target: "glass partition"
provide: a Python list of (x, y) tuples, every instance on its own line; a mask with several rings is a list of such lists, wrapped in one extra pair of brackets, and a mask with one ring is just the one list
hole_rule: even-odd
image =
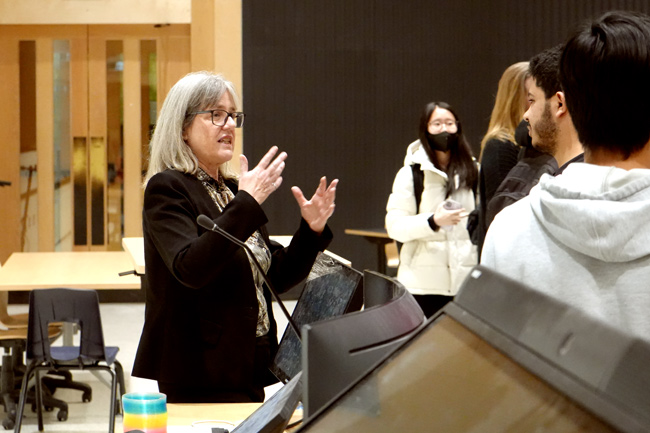
[[(106, 213), (108, 241), (108, 250), (122, 250), (121, 243), (124, 231), (123, 213), (124, 199), (124, 152), (123, 145), (124, 141), (123, 78), (124, 62), (123, 45), (122, 41), (110, 40), (106, 42), (106, 69), (107, 119), (106, 165), (97, 168), (97, 174), (92, 174), (99, 178), (103, 172), (108, 176), (101, 180), (101, 189), (106, 183), (107, 195), (107, 204)], [(103, 232), (104, 213), (98, 196), (97, 200), (93, 199), (93, 216), (97, 208), (97, 215), (92, 220), (93, 232), (93, 245), (104, 245)]]
[(148, 167), (149, 151), (149, 143), (157, 118), (157, 53), (156, 40), (142, 40), (140, 44), (141, 56), (141, 110), (142, 114), (141, 129), (142, 157), (141, 161), (143, 177)]
[(20, 234), (20, 241), (21, 251), (38, 251), (38, 202), (37, 197), (38, 189), (36, 141), (36, 129), (38, 120), (36, 116), (36, 43), (32, 40), (19, 41), (20, 111)]
[(54, 233), (55, 251), (72, 251), (72, 197), (71, 174), (71, 147), (70, 104), (70, 42), (66, 40), (53, 40), (53, 122), (54, 168)]

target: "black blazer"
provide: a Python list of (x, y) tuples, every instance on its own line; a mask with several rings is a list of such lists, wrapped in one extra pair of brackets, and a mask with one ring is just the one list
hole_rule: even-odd
[[(209, 216), (221, 227), (244, 242), (259, 228), (273, 255), (268, 277), (279, 293), (287, 290), (306, 278), (318, 253), (326, 248), (333, 236), (328, 227), (320, 236), (312, 231), (303, 219), (288, 248), (270, 243), (264, 225), (267, 219), (262, 209), (252, 196), (243, 191), (238, 191), (235, 183), (227, 183), (236, 196), (221, 213), (197, 177), (172, 170), (167, 170), (152, 177), (148, 183), (144, 198), (143, 226), (146, 272), (142, 282), (146, 293), (145, 322), (133, 369), (134, 376), (189, 386), (207, 386), (220, 391), (247, 391), (252, 385), (258, 304), (250, 264), (244, 250), (221, 236), (197, 225), (196, 219), (201, 213)], [(271, 354), (277, 351), (276, 325), (271, 305), (271, 295), (265, 287), (270, 322)]]

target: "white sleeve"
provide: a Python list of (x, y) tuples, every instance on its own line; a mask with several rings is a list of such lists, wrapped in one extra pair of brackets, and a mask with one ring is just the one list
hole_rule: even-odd
[(389, 197), (386, 208), (387, 212), (385, 222), (388, 235), (392, 238), (400, 242), (407, 242), (416, 239), (420, 239), (430, 237), (435, 237), (436, 233), (429, 227), (428, 218), (433, 214), (430, 212), (417, 214), (413, 182), (413, 174), (410, 166), (404, 166), (398, 171), (393, 184), (392, 192)]
[(495, 244), (494, 233), (496, 230), (495, 226), (496, 218), (489, 228), (485, 238), (481, 252), (480, 259), (480, 264), (493, 269), (496, 269)]

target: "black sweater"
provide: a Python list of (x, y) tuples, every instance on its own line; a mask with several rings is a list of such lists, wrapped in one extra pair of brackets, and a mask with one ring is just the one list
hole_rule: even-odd
[(519, 147), (509, 141), (495, 139), (491, 139), (487, 141), (482, 153), (480, 170), (479, 175), (479, 225), (477, 229), (478, 232), (476, 237), (479, 254), (481, 250), (487, 227), (486, 221), (487, 205), (502, 182), (513, 167), (517, 164), (518, 160)]

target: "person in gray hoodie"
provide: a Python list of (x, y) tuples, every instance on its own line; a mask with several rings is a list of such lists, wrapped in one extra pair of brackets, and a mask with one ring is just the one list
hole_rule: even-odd
[(572, 120), (585, 151), (585, 163), (572, 163), (559, 178), (545, 175), (528, 196), (499, 213), (488, 231), (482, 255), (482, 264), (583, 310), (628, 332), (650, 339), (650, 197), (650, 103), (650, 16), (631, 12), (609, 12), (579, 31), (566, 43), (560, 63), (560, 80)]

